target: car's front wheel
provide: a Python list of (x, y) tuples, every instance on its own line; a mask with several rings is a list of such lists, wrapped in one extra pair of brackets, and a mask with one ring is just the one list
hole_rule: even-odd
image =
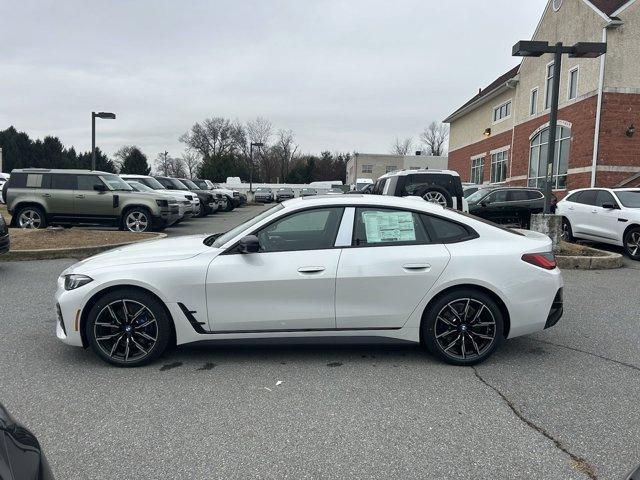
[(226, 207), (224, 210), (224, 211), (229, 212), (233, 210), (234, 210), (235, 206), (233, 201), (231, 198), (227, 197)]
[(504, 319), (500, 309), (494, 300), (488, 295), (482, 292), (474, 290), (461, 289), (450, 292), (438, 299), (425, 313), (422, 323), (422, 337), (425, 345), (430, 352), (445, 362), (456, 365), (474, 365), (486, 360), (503, 342)]
[(624, 245), (625, 251), (630, 258), (634, 260), (640, 261), (640, 227), (633, 227), (626, 232), (624, 238)]
[(149, 363), (156, 359), (167, 349), (171, 336), (170, 320), (162, 304), (154, 297), (142, 291), (123, 289), (109, 292), (92, 306), (85, 324), (85, 334), (91, 347), (95, 353), (107, 362), (120, 367), (135, 367)]
[(25, 229), (39, 229), (46, 228), (47, 224), (46, 221), (46, 217), (43, 209), (36, 206), (26, 206), (19, 210), (16, 215), (17, 220), (16, 223), (18, 227)]
[(124, 214), (122, 223), (125, 230), (140, 233), (150, 231), (152, 227), (152, 220), (148, 210), (141, 208), (134, 208), (129, 210)]

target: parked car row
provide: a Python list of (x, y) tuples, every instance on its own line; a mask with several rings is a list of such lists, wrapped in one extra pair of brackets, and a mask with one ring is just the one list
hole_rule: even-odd
[(193, 181), (185, 178), (179, 179), (161, 176), (131, 175), (117, 175), (105, 172), (84, 170), (15, 169), (2, 190), (9, 212), (12, 216), (11, 225), (22, 228), (44, 228), (49, 225), (61, 225), (67, 227), (77, 225), (98, 225), (117, 226), (124, 230), (139, 232), (163, 229), (191, 217), (203, 217), (221, 210), (229, 211), (244, 203), (239, 192), (228, 190), (204, 180)]
[[(254, 197), (255, 201), (261, 203), (281, 202), (295, 197), (295, 193), (293, 189), (289, 187), (282, 187), (277, 189), (273, 189), (268, 187), (260, 187), (255, 190)], [(309, 187), (300, 189), (300, 197), (316, 196), (318, 193), (317, 189)], [(343, 194), (342, 189), (338, 188), (333, 188), (326, 194)]]

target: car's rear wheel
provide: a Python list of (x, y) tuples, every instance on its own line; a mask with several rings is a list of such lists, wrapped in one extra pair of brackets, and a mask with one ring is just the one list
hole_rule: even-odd
[(140, 208), (134, 208), (125, 212), (123, 216), (123, 225), (124, 229), (133, 232), (141, 233), (150, 231), (152, 227), (152, 222), (150, 214), (146, 209)]
[(573, 241), (573, 237), (572, 230), (569, 220), (563, 217), (562, 222), (562, 228), (561, 239), (564, 241), (568, 242), (572, 242)]
[(425, 313), (422, 323), (422, 337), (425, 345), (430, 352), (445, 362), (456, 365), (474, 365), (487, 359), (503, 342), (504, 319), (499, 307), (489, 295), (479, 291), (467, 289), (462, 289), (450, 292), (438, 299)]
[(436, 203), (442, 206), (451, 208), (453, 206), (453, 202), (451, 194), (445, 189), (437, 186), (429, 186), (422, 194), (423, 199), (429, 202)]
[(42, 229), (47, 227), (46, 217), (43, 209), (36, 206), (27, 206), (22, 208), (17, 212), (16, 217), (17, 218), (16, 225), (21, 228), (26, 229)]
[(624, 245), (625, 251), (630, 258), (634, 260), (640, 260), (640, 227), (633, 227), (626, 232), (624, 238)]
[(132, 367), (144, 365), (156, 359), (167, 349), (171, 336), (170, 321), (162, 304), (154, 297), (142, 291), (123, 289), (108, 293), (93, 305), (89, 313), (85, 326), (85, 334), (93, 351), (105, 361), (119, 367)]

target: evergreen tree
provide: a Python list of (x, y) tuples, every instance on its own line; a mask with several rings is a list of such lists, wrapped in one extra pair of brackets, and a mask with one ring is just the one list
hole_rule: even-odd
[(151, 169), (148, 163), (148, 160), (145, 154), (136, 146), (129, 147), (124, 147), (121, 151), (126, 148), (126, 153), (123, 155), (120, 173), (127, 174), (149, 175)]

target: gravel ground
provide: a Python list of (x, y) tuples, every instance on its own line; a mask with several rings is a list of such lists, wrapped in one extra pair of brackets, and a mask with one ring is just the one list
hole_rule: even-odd
[[(640, 332), (638, 328), (638, 271), (632, 268), (597, 272), (565, 271), (566, 312), (559, 325), (547, 331), (510, 341), (487, 362), (474, 369), (443, 365), (414, 346), (390, 345), (218, 344), (181, 347), (151, 366), (138, 369), (116, 369), (103, 364), (91, 352), (67, 346), (54, 339), (54, 293), (56, 276), (73, 260), (0, 263), (0, 293), (2, 317), (0, 324), (0, 402), (37, 434), (59, 479), (256, 478), (297, 478), (622, 479), (640, 460)], [(227, 230), (260, 207), (248, 208), (198, 221), (201, 228)]]

